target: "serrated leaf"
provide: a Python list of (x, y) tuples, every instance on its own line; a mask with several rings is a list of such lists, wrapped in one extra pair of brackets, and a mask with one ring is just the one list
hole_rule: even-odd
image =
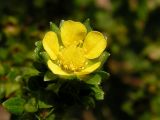
[(24, 108), (25, 100), (22, 98), (18, 97), (15, 97), (11, 98), (5, 101), (5, 103), (4, 101), (2, 105), (10, 112), (13, 114), (17, 114), (17, 115), (21, 114), (24, 110)]
[(36, 44), (37, 47), (35, 48), (34, 52), (35, 54), (34, 55), (36, 60), (41, 62), (45, 62), (48, 61), (49, 57), (49, 55), (44, 51), (43, 50), (43, 46), (41, 41), (37, 41)]
[(40, 53), (43, 49), (42, 41), (37, 41), (35, 44), (36, 48), (34, 50), (35, 55), (34, 53), (34, 55), (36, 60), (37, 60), (41, 61), (41, 57), (42, 57), (40, 54)]
[(34, 50), (35, 54), (39, 55), (40, 50), (37, 46)]
[(104, 91), (98, 86), (93, 86), (95, 87), (90, 88), (94, 91), (96, 100), (103, 100), (104, 98)]
[(94, 75), (89, 78), (90, 79), (84, 80), (87, 84), (98, 85), (101, 83), (101, 76), (97, 74)]
[(92, 31), (92, 29), (90, 25), (90, 19), (86, 19), (86, 21), (84, 23), (85, 27), (86, 25), (87, 31), (88, 32)]
[(42, 41), (37, 41), (36, 43), (35, 41), (35, 46), (37, 46), (39, 48), (43, 48)]
[(35, 53), (34, 56), (36, 60), (37, 61), (41, 61), (41, 59), (40, 54), (39, 54), (41, 50), (39, 48), (35, 48), (34, 53)]
[(39, 54), (40, 50), (41, 52), (43, 48), (42, 41), (37, 41), (35, 44), (36, 47), (34, 51), (36, 54)]
[(49, 55), (45, 52), (40, 52), (39, 54), (40, 58), (46, 62), (49, 60)]

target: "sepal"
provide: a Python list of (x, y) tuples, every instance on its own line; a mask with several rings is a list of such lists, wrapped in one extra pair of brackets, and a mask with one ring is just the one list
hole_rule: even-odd
[(87, 33), (88, 32), (92, 31), (92, 28), (90, 24), (90, 19), (89, 18), (85, 20), (84, 24), (87, 29)]
[(59, 34), (60, 31), (58, 27), (55, 23), (51, 22), (50, 23), (50, 29), (54, 32), (58, 34)]

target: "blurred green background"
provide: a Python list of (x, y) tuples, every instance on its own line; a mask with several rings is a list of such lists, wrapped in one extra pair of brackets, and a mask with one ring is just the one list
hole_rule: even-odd
[(100, 120), (160, 120), (160, 0), (31, 0), (33, 1), (25, 0), (0, 0), (0, 102), (2, 102), (20, 91), (20, 79), (22, 72), (25, 76), (24, 70), (29, 71), (32, 66), (33, 59), (34, 45), (35, 41), (41, 40), (48, 29), (49, 31), (49, 22), (51, 21), (58, 24), (61, 19), (67, 20), (84, 21), (88, 18), (90, 18), (91, 26), (96, 30), (103, 32), (108, 37), (108, 45), (107, 50), (112, 54), (103, 68), (111, 74), (109, 80), (105, 81), (102, 86), (105, 91), (105, 100), (97, 102), (96, 107), (93, 111), (92, 117), (85, 118), (88, 120), (94, 120), (93, 118)]

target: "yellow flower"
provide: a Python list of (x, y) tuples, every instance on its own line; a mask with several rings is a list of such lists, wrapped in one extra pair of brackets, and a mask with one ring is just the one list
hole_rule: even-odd
[(55, 32), (51, 31), (47, 32), (43, 40), (43, 47), (50, 57), (50, 58), (47, 63), (50, 70), (55, 74), (62, 76), (78, 76), (85, 75), (91, 73), (100, 67), (101, 63), (98, 59), (105, 49), (106, 48), (107, 42), (103, 34), (97, 31), (90, 31), (88, 34), (86, 28), (82, 23), (69, 20), (63, 22), (60, 28), (60, 38)]

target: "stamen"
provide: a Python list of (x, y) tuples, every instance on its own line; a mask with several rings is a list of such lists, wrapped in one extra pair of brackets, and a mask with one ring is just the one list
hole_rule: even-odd
[(85, 67), (80, 68), (83, 70)]
[(78, 47), (74, 45), (75, 46), (70, 46), (66, 48), (63, 48), (60, 52), (58, 58), (59, 59), (58, 62), (63, 69), (69, 72), (70, 72), (74, 71), (73, 72), (82, 70), (86, 64), (86, 58), (85, 58), (83, 49), (80, 47)]
[(88, 65), (88, 62), (85, 62), (85, 65)]
[(61, 50), (65, 47), (62, 46), (60, 46), (60, 50)]

